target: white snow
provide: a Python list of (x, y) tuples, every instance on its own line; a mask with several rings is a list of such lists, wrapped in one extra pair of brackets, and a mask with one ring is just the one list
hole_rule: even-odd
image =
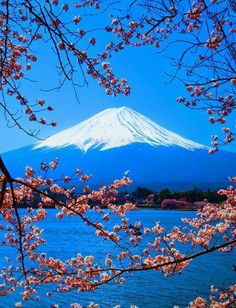
[(184, 138), (160, 126), (145, 116), (127, 107), (122, 107), (120, 108), (113, 108), (107, 109), (82, 122), (77, 125), (56, 134), (37, 144), (34, 149), (45, 147), (50, 148), (60, 148), (73, 145), (85, 152), (91, 149), (98, 148), (102, 151), (123, 146), (134, 143), (144, 143), (155, 147), (158, 146), (169, 146), (176, 145), (189, 150), (208, 148), (205, 146)]

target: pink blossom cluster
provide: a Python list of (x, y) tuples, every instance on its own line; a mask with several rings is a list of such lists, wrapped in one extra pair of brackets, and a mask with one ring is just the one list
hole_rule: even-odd
[[(177, 226), (168, 232), (158, 220), (152, 228), (148, 228), (138, 221), (132, 225), (125, 212), (136, 209), (134, 203), (116, 204), (116, 198), (119, 188), (129, 185), (131, 181), (127, 176), (107, 186), (103, 185), (97, 190), (93, 190), (88, 186), (82, 189), (82, 193), (78, 193), (72, 183), (79, 180), (83, 183), (81, 170), (76, 170), (73, 176), (65, 176), (57, 181), (46, 177), (48, 168), (55, 169), (58, 163), (58, 159), (53, 162), (41, 164), (41, 170), (44, 175), (37, 172), (30, 167), (26, 168), (25, 178), (11, 179), (5, 190), (1, 208), (1, 234), (5, 234), (1, 241), (1, 245), (13, 247), (16, 251), (18, 264), (16, 266), (9, 257), (4, 258), (9, 265), (0, 268), (1, 274), (0, 295), (5, 296), (19, 288), (24, 288), (21, 294), (24, 301), (34, 298), (39, 300), (36, 287), (47, 284), (54, 284), (59, 292), (68, 292), (75, 289), (82, 291), (89, 291), (94, 290), (103, 284), (113, 281), (118, 284), (125, 282), (123, 274), (143, 270), (150, 270), (159, 271), (168, 276), (184, 270), (198, 256), (217, 250), (224, 252), (230, 252), (236, 244), (235, 234), (236, 213), (235, 209), (236, 199), (236, 191), (232, 186), (225, 190), (220, 190), (219, 193), (227, 196), (227, 201), (220, 204), (207, 204), (199, 210), (195, 218), (182, 218), (184, 226)], [(86, 226), (94, 231), (94, 236), (103, 241), (110, 241), (117, 249), (105, 252), (103, 264), (97, 261), (95, 256), (78, 254), (66, 260), (55, 258), (42, 251), (42, 245), (46, 245), (42, 230), (37, 223), (46, 219), (48, 206), (54, 206), (57, 210), (55, 219), (63, 220), (64, 216), (78, 217)], [(29, 205), (25, 216), (19, 216), (19, 207), (25, 203)], [(194, 307), (200, 303), (204, 303), (204, 299), (198, 298), (190, 304)], [(193, 254), (188, 254), (189, 243), (196, 248)], [(4, 186), (5, 176), (1, 175), (0, 184)], [(36, 208), (32, 208), (32, 204), (36, 205)], [(232, 182), (236, 181), (233, 177)]]

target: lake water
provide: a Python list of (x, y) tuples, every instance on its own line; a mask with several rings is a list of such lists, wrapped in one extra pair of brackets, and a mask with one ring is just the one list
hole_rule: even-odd
[[(178, 274), (172, 277), (166, 278), (158, 272), (151, 271), (135, 273), (128, 277), (124, 285), (105, 285), (93, 292), (82, 292), (60, 293), (54, 292), (51, 298), (42, 297), (40, 303), (30, 301), (22, 304), (26, 308), (43, 308), (49, 307), (54, 303), (58, 303), (60, 308), (70, 307), (70, 303), (76, 302), (87, 306), (91, 300), (103, 308), (111, 308), (118, 304), (125, 308), (131, 305), (136, 305), (140, 308), (168, 308), (177, 305), (180, 307), (187, 307), (189, 302), (198, 296), (208, 297), (210, 293), (208, 288), (212, 285), (220, 287), (226, 287), (230, 284), (235, 283), (236, 273), (233, 269), (233, 266), (236, 262), (236, 256), (235, 252), (229, 254), (216, 252), (216, 253), (203, 256), (193, 261), (188, 268), (184, 270), (182, 274)], [(80, 252), (84, 255), (89, 254), (95, 255), (99, 260), (110, 247), (107, 242), (102, 242), (95, 238), (92, 228), (87, 227), (77, 218), (70, 218), (66, 217), (59, 221), (55, 218), (56, 210), (50, 209), (47, 218), (43, 223), (44, 233), (44, 237), (47, 241), (47, 246), (45, 246), (45, 251), (55, 257), (63, 259), (73, 256)], [(195, 216), (195, 212), (146, 210), (142, 210), (129, 212), (127, 215), (132, 223), (136, 221), (142, 221), (143, 225), (151, 227), (159, 220), (168, 228), (181, 224), (180, 217), (191, 217)], [(0, 298), (0, 308), (15, 307), (14, 303), (22, 300), (16, 292), (15, 294)], [(0, 261), (4, 256), (4, 248), (0, 246)]]

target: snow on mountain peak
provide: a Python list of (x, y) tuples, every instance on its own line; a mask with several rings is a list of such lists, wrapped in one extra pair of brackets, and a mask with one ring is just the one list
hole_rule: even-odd
[(98, 148), (100, 150), (106, 150), (127, 145), (133, 143), (144, 143), (155, 147), (158, 146), (168, 146), (175, 145), (190, 150), (205, 148), (207, 147), (184, 138), (170, 131), (163, 128), (145, 116), (127, 107), (121, 107), (119, 108), (110, 108), (105, 110), (82, 122), (77, 125), (56, 134), (37, 144), (34, 149), (46, 147), (49, 148), (60, 148), (70, 146), (75, 146), (86, 152), (90, 149)]

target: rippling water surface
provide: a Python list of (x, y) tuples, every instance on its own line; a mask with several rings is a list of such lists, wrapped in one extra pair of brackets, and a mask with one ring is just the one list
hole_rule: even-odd
[[(189, 302), (198, 296), (209, 296), (209, 288), (212, 284), (219, 287), (224, 287), (235, 282), (236, 275), (232, 265), (236, 263), (236, 252), (228, 254), (215, 252), (217, 253), (202, 256), (194, 260), (186, 270), (182, 274), (178, 274), (172, 277), (166, 278), (158, 272), (141, 272), (128, 276), (125, 285), (106, 285), (93, 292), (77, 293), (79, 292), (61, 293), (53, 292), (53, 296), (49, 298), (42, 296), (40, 303), (34, 302), (29, 302), (23, 303), (23, 307), (28, 308), (50, 307), (54, 303), (58, 303), (60, 308), (70, 307), (70, 303), (76, 302), (85, 305), (92, 301), (99, 304), (102, 308), (109, 308), (119, 304), (122, 308), (130, 307), (131, 303), (141, 308), (168, 308), (177, 305), (180, 307), (187, 307)], [(70, 218), (66, 217), (59, 221), (55, 218), (56, 210), (49, 210), (47, 218), (42, 225), (47, 243), (45, 250), (48, 254), (65, 260), (71, 256), (75, 256), (79, 252), (85, 255), (95, 255), (96, 259), (102, 259), (106, 251), (111, 247), (107, 242), (100, 241), (94, 237), (94, 232), (91, 227), (87, 227), (77, 218)], [(194, 212), (173, 211), (141, 210), (128, 213), (131, 222), (142, 221), (143, 225), (151, 227), (159, 220), (168, 229), (175, 225), (181, 225), (180, 217), (191, 217), (196, 216)], [(0, 298), (0, 308), (11, 307), (15, 307), (14, 303), (22, 299), (16, 294)], [(1, 248), (0, 254), (1, 260), (4, 255), (4, 248)]]

